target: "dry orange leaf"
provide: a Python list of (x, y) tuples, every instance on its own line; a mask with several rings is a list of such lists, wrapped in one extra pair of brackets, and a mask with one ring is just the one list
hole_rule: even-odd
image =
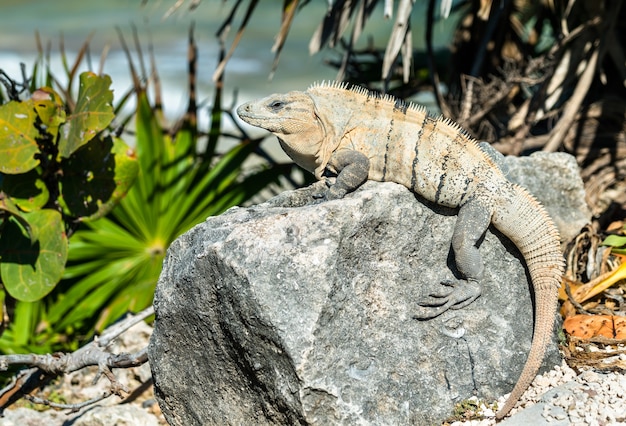
[[(574, 300), (579, 303), (582, 303), (601, 293), (621, 280), (626, 279), (626, 262), (622, 262), (615, 270), (604, 274), (587, 283), (579, 286), (578, 283), (569, 282), (573, 295)], [(575, 308), (569, 300), (566, 300), (563, 304), (561, 310), (562, 315), (566, 317), (573, 314), (575, 312)], [(564, 281), (559, 292), (559, 297), (565, 299), (566, 295), (564, 290), (565, 282)]]
[(588, 339), (595, 337), (604, 337), (610, 339), (626, 339), (626, 318), (617, 316), (607, 315), (585, 315), (581, 314), (569, 317), (563, 322), (563, 327), (567, 333), (573, 336), (581, 338)]
[(622, 220), (618, 220), (620, 221), (615, 221), (608, 225), (606, 229), (607, 232), (618, 232), (623, 229), (624, 229), (624, 221)]
[(570, 292), (573, 294), (578, 291), (581, 287), (585, 285), (585, 284), (577, 281), (573, 281), (568, 279), (567, 277), (563, 277), (563, 281), (559, 289), (559, 300), (564, 301), (568, 300), (568, 297), (565, 289), (566, 283), (566, 281), (570, 288)]
[(626, 317), (619, 316), (615, 316), (613, 322), (614, 320), (615, 335), (617, 340), (618, 339), (626, 339)]

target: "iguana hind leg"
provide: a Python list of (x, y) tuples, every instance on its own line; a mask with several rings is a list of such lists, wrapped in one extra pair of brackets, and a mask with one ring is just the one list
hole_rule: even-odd
[(420, 306), (414, 317), (418, 319), (427, 319), (436, 317), (449, 309), (460, 309), (472, 303), (481, 293), (479, 281), (482, 277), (484, 266), (478, 247), (478, 243), (488, 227), (491, 220), (491, 211), (476, 201), (472, 200), (462, 206), (459, 211), (452, 238), (452, 246), (458, 271), (464, 276), (465, 280), (448, 280), (441, 282), (442, 286), (439, 291), (432, 293), (418, 302)]

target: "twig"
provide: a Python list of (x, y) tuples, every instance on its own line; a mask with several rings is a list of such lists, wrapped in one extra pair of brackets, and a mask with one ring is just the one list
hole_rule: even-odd
[(579, 313), (590, 315), (590, 312), (589, 312), (583, 307), (581, 303), (577, 302), (571, 291), (571, 288), (569, 284), (568, 280), (564, 280), (565, 285), (565, 289), (566, 295), (567, 295), (569, 300)]
[[(242, 37), (246, 26), (248, 24), (249, 20), (253, 13), (255, 8), (258, 3), (258, 0), (250, 0), (249, 4), (244, 17), (236, 34), (229, 50), (225, 57), (220, 62), (214, 72), (213, 77), (213, 81), (216, 82), (220, 79), (224, 71), (226, 65), (228, 61), (234, 52)], [(239, 2), (234, 6), (237, 7)]]
[(599, 50), (597, 47), (593, 52), (585, 69), (581, 76), (579, 81), (571, 97), (568, 101), (565, 107), (564, 112), (557, 125), (553, 130), (549, 140), (543, 150), (547, 152), (555, 152), (561, 144), (566, 134), (570, 129), (576, 117), (582, 103), (588, 92), (596, 72), (596, 67), (598, 62)]
[(433, 40), (434, 16), (435, 0), (429, 0), (427, 10), (427, 22), (425, 38), (426, 39), (427, 57), (427, 61), (429, 72), (431, 76), (432, 84), (437, 104), (442, 114), (447, 117), (451, 117), (451, 111), (444, 99), (440, 89), (440, 82), (438, 73), (436, 69), (434, 57)]
[(20, 64), (22, 70), (23, 78), (23, 82), (21, 83), (17, 82), (9, 77), (7, 73), (4, 70), (0, 69), (0, 83), (5, 86), (9, 100), (19, 100), (20, 94), (24, 92), (28, 89), (28, 79), (24, 76), (25, 68), (24, 63)]
[(461, 104), (461, 110), (458, 119), (459, 123), (464, 123), (470, 118), (473, 96), (475, 78), (468, 76), (464, 76), (461, 80), (464, 95)]
[[(143, 321), (154, 314), (154, 310), (153, 305), (136, 314), (131, 315), (105, 329), (101, 335), (97, 340), (100, 342), (100, 346), (106, 346), (111, 343), (111, 341), (133, 326)], [(90, 346), (93, 342), (89, 344)]]
[(485, 30), (485, 33), (479, 45), (475, 54), (475, 59), (471, 68), (470, 75), (475, 77), (479, 75), (482, 68), (487, 53), (487, 49), (499, 22), (503, 11), (509, 8), (511, 0), (506, 0), (496, 3), (492, 3), (493, 10), (490, 17)]
[(69, 413), (74, 413), (87, 406), (94, 404), (103, 400), (111, 396), (113, 392), (107, 391), (100, 396), (78, 403), (73, 404), (57, 403), (31, 395), (25, 395), (24, 398), (29, 401), (35, 404), (39, 404), (59, 409), (66, 409), (70, 410)]
[(111, 393), (122, 396), (122, 392), (129, 392), (117, 379), (110, 369), (115, 368), (127, 368), (141, 365), (147, 361), (147, 347), (135, 353), (111, 354), (104, 349), (116, 338), (133, 326), (154, 314), (154, 309), (152, 306), (135, 315), (131, 315), (106, 329), (99, 338), (97, 337), (91, 342), (71, 354), (47, 354), (43, 355), (31, 354), (12, 355), (0, 356), (0, 370), (6, 371), (10, 365), (28, 365), (33, 367), (18, 373), (16, 378), (10, 384), (0, 391), (0, 411), (6, 408), (31, 392), (44, 385), (57, 376), (73, 372), (89, 366), (98, 366), (98, 372), (94, 381), (95, 383), (103, 373), (111, 384)]
[(481, 109), (472, 113), (471, 116), (467, 117), (463, 122), (468, 128), (478, 123), (489, 113), (493, 110), (495, 106), (508, 96), (509, 96), (511, 89), (505, 90), (500, 91), (484, 103)]

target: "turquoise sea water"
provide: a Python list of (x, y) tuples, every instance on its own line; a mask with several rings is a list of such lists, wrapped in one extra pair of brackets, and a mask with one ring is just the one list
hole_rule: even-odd
[[(167, 102), (166, 110), (179, 110), (186, 88), (186, 55), (188, 29), (191, 22), (195, 22), (195, 35), (199, 49), (199, 87), (201, 95), (210, 96), (212, 89), (211, 77), (217, 63), (218, 47), (215, 33), (235, 2), (204, 0), (194, 12), (187, 12), (184, 8), (164, 21), (163, 16), (174, 0), (150, 0), (143, 8), (139, 1), (113, 0), (26, 0), (12, 1), (2, 0), (0, 8), (0, 68), (15, 78), (19, 76), (19, 63), (23, 62), (30, 66), (37, 55), (34, 32), (38, 31), (44, 43), (52, 42), (52, 69), (62, 71), (58, 46), (62, 33), (69, 58), (74, 58), (82, 42), (92, 33), (91, 50), (92, 62), (97, 69), (102, 47), (109, 43), (110, 47), (104, 70), (112, 76), (116, 93), (126, 90), (130, 84), (127, 65), (115, 28), (120, 27), (128, 42), (132, 43), (132, 24), (137, 27), (145, 50), (150, 40), (153, 44)], [(307, 7), (307, 13), (299, 15), (294, 25), (298, 30), (289, 39), (277, 73), (272, 81), (267, 80), (273, 58), (270, 50), (280, 23), (280, 1), (259, 5), (239, 46), (226, 70), (227, 89), (239, 88), (243, 99), (289, 88), (305, 88), (312, 80), (333, 78), (336, 72), (323, 65), (321, 56), (310, 57), (307, 50), (308, 38), (326, 9), (322, 1), (319, 7)], [(231, 34), (236, 31), (240, 21), (236, 21)]]
[[(191, 22), (195, 22), (195, 35), (199, 50), (198, 86), (200, 99), (210, 99), (213, 92), (212, 74), (216, 66), (219, 47), (215, 34), (235, 3), (233, 0), (205, 0), (191, 13), (184, 7), (164, 20), (164, 13), (174, 4), (176, 0), (147, 0), (145, 5), (139, 0), (0, 0), (0, 68), (16, 79), (20, 77), (19, 64), (23, 61), (30, 69), (37, 55), (35, 32), (39, 32), (43, 44), (51, 43), (52, 69), (63, 75), (58, 45), (62, 37), (71, 62), (82, 44), (92, 32), (91, 59), (94, 69), (98, 69), (101, 51), (106, 44), (110, 46), (103, 70), (112, 77), (114, 92), (119, 97), (131, 87), (127, 64), (115, 27), (121, 28), (128, 43), (132, 44), (132, 25), (136, 25), (145, 53), (150, 40), (153, 45), (164, 94), (165, 113), (176, 118), (183, 109), (186, 96), (186, 57), (188, 30)], [(327, 0), (313, 0), (296, 14), (291, 32), (284, 47), (279, 66), (272, 80), (268, 79), (274, 57), (271, 51), (275, 36), (279, 29), (282, 0), (264, 0), (259, 3), (240, 43), (226, 69), (225, 104), (239, 103), (275, 92), (306, 89), (313, 81), (335, 79), (336, 70), (323, 64), (325, 59), (336, 59), (340, 55), (327, 50), (312, 56), (308, 54), (309, 39), (329, 7)], [(385, 20), (381, 9), (375, 11), (361, 38), (362, 47), (371, 36), (376, 46), (384, 46), (394, 21)], [(423, 15), (419, 1), (413, 13), (414, 47), (423, 45), (420, 28)], [(451, 22), (437, 25), (438, 44), (444, 44), (449, 40)], [(248, 2), (244, 2), (226, 43), (229, 47), (244, 14)], [(233, 99), (234, 88), (238, 90), (237, 98)]]

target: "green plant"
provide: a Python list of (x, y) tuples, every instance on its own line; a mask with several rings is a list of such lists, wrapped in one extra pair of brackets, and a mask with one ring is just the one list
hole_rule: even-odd
[(475, 397), (470, 398), (459, 402), (454, 405), (452, 416), (445, 421), (444, 424), (449, 424), (460, 421), (477, 420), (484, 418), (483, 408), (488, 408), (492, 410), (497, 410), (496, 404), (489, 405)]
[[(216, 88), (212, 106), (210, 128), (204, 133), (196, 125), (197, 107), (193, 83), (195, 79), (195, 44), (190, 36), (190, 61), (189, 66), (190, 94), (185, 115), (172, 129), (167, 127), (161, 108), (158, 74), (153, 70), (150, 78), (139, 78), (129, 56), (130, 71), (133, 77), (136, 106), (134, 117), (134, 134), (139, 171), (136, 183), (107, 217), (82, 224), (72, 237), (69, 247), (68, 264), (60, 285), (40, 304), (19, 304), (21, 322), (17, 322), (0, 340), (0, 351), (15, 351), (14, 342), (19, 342), (21, 348), (41, 352), (33, 346), (42, 341), (51, 343), (46, 350), (76, 347), (75, 337), (88, 337), (94, 330), (100, 330), (128, 311), (138, 311), (150, 305), (167, 247), (178, 236), (209, 216), (218, 214), (230, 207), (242, 203), (291, 170), (291, 165), (268, 164), (242, 171), (242, 164), (260, 150), (259, 145), (262, 139), (253, 140), (243, 135), (234, 147), (222, 153), (217, 147), (221, 132), (221, 120), (233, 117), (229, 112), (223, 112), (221, 104), (221, 84)], [(149, 88), (153, 90), (153, 103), (148, 95)], [(15, 332), (21, 326), (24, 332)], [(18, 334), (29, 338), (20, 339)]]
[(602, 242), (602, 245), (611, 246), (611, 253), (619, 255), (626, 256), (626, 235), (623, 234), (626, 232), (626, 224), (621, 231), (622, 235), (617, 235), (615, 234), (607, 236)]
[(32, 90), (32, 95), (26, 100), (14, 99), (0, 106), (0, 278), (4, 289), (14, 299), (27, 302), (39, 300), (53, 290), (63, 275), (68, 251), (68, 236), (78, 223), (94, 220), (108, 213), (128, 190), (137, 175), (138, 167), (132, 151), (120, 138), (110, 135), (106, 130), (114, 116), (109, 77), (87, 72), (81, 74), (77, 100), (71, 103), (63, 100), (59, 94), (49, 87)]

